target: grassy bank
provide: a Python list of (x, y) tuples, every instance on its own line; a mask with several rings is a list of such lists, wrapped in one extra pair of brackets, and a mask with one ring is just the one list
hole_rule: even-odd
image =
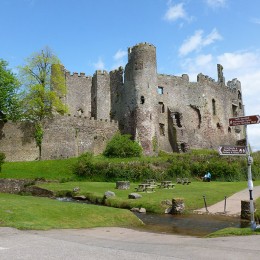
[[(206, 182), (196, 181), (198, 182), (193, 182), (189, 185), (176, 184), (174, 189), (163, 189), (157, 188), (155, 192), (149, 193), (141, 192), (142, 198), (135, 200), (128, 199), (128, 194), (135, 191), (135, 187), (137, 187), (137, 183), (131, 183), (129, 190), (117, 190), (115, 183), (110, 182), (78, 182), (56, 183), (47, 183), (40, 186), (56, 192), (58, 194), (65, 194), (72, 191), (74, 187), (80, 187), (80, 194), (85, 196), (93, 200), (102, 200), (105, 192), (109, 190), (115, 192), (116, 196), (107, 200), (106, 204), (110, 206), (121, 208), (144, 207), (150, 212), (159, 213), (163, 213), (166, 206), (160, 203), (165, 200), (171, 200), (174, 198), (183, 198), (185, 203), (186, 210), (189, 211), (204, 207), (203, 195), (206, 195), (207, 205), (209, 206), (219, 201), (223, 200), (226, 195), (228, 197), (236, 192), (247, 188), (247, 182)], [(260, 181), (256, 181), (254, 185), (260, 185)]]
[(8, 194), (0, 194), (0, 226), (6, 226), (21, 229), (38, 229), (45, 230), (55, 228), (84, 228), (113, 226), (124, 227), (137, 227), (141, 225), (139, 219), (128, 210), (105, 207), (86, 204), (66, 203), (46, 198), (42, 198), (27, 196), (23, 196)]

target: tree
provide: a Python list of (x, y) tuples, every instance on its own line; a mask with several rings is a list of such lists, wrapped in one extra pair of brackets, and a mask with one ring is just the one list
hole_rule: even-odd
[(41, 159), (41, 154), (42, 142), (44, 134), (44, 122), (48, 119), (52, 118), (55, 114), (64, 114), (67, 112), (67, 108), (62, 99), (66, 94), (66, 87), (65, 78), (62, 67), (59, 60), (50, 49), (47, 47), (40, 52), (32, 54), (26, 61), (26, 65), (20, 68), (20, 74), (21, 80), (25, 89), (23, 95), (22, 101), (23, 109), (23, 117), (33, 123), (35, 127), (35, 133), (34, 135), (36, 143), (39, 148), (39, 159)]
[(20, 113), (19, 100), (17, 92), (19, 88), (20, 85), (18, 80), (15, 75), (11, 72), (11, 70), (7, 68), (8, 64), (7, 62), (1, 59), (0, 60), (0, 120), (2, 116), (6, 120), (8, 119), (13, 120), (17, 120), (19, 117)]

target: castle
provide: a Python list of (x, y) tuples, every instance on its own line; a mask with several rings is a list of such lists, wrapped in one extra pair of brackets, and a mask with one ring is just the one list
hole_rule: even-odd
[[(107, 142), (118, 130), (122, 133), (131, 134), (133, 138), (141, 144), (145, 155), (156, 155), (160, 149), (167, 152), (185, 152), (191, 149), (216, 149), (221, 145), (238, 145), (245, 137), (245, 129), (241, 125), (234, 128), (229, 127), (229, 118), (244, 115), (244, 109), (240, 82), (236, 78), (226, 84), (223, 74), (223, 67), (219, 64), (217, 65), (218, 77), (217, 81), (202, 74), (198, 74), (196, 82), (190, 82), (187, 73), (180, 76), (157, 74), (156, 47), (148, 43), (140, 43), (128, 49), (128, 62), (126, 66), (110, 72), (97, 70), (93, 76), (87, 76), (83, 73), (71, 73), (64, 68), (64, 72), (67, 88), (67, 94), (63, 101), (69, 106), (69, 114), (65, 116), (57, 116), (45, 124), (45, 133), (42, 146), (42, 159), (66, 158), (81, 155), (85, 150), (97, 154), (103, 151)], [(0, 123), (0, 150), (5, 153), (8, 161), (33, 160), (38, 159), (38, 150), (33, 139), (32, 128), (28, 122), (12, 123)]]

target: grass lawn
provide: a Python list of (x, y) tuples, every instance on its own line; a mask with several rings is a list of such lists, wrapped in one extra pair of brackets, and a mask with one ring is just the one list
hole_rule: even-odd
[[(128, 199), (128, 194), (135, 191), (136, 183), (131, 183), (129, 190), (119, 190), (115, 188), (115, 183), (101, 182), (69, 182), (65, 183), (47, 183), (40, 186), (51, 190), (55, 192), (64, 191), (72, 191), (74, 187), (80, 187), (80, 194), (85, 195), (88, 197), (94, 197), (102, 199), (105, 192), (109, 190), (115, 192), (116, 196), (107, 200), (107, 204), (114, 207), (124, 208), (141, 207), (145, 207), (148, 212), (163, 213), (165, 208), (161, 205), (161, 201), (174, 198), (184, 198), (185, 206), (188, 211), (204, 207), (203, 195), (206, 195), (207, 205), (209, 206), (224, 199), (225, 196), (229, 196), (239, 191), (247, 188), (247, 182), (193, 182), (189, 185), (176, 184), (174, 189), (163, 189), (157, 188), (155, 192), (149, 193), (141, 192), (142, 198), (137, 200), (132, 200)], [(260, 184), (260, 181), (256, 181), (255, 185)]]
[(0, 194), (0, 226), (6, 226), (21, 229), (38, 229), (45, 230), (55, 228), (82, 228), (114, 226), (125, 227), (138, 227), (142, 224), (138, 218), (128, 210), (85, 204), (69, 203), (62, 202), (46, 198), (42, 198), (27, 196), (22, 196), (10, 194)]
[(71, 170), (71, 166), (76, 160), (76, 158), (70, 158), (72, 159), (60, 160), (34, 161), (28, 162), (5, 162), (2, 166), (2, 172), (0, 173), (0, 177), (3, 178), (28, 179), (43, 178), (49, 180), (59, 180), (65, 178), (69, 178), (74, 176)]

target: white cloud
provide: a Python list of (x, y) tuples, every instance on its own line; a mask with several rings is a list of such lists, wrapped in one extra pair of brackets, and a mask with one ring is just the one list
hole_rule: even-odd
[(113, 58), (115, 59), (113, 60), (120, 60), (124, 58), (127, 54), (127, 52), (126, 51), (122, 51), (120, 48), (116, 53)]
[(170, 5), (164, 16), (164, 19), (168, 21), (175, 21), (179, 19), (188, 19), (188, 16), (185, 10), (184, 11), (183, 3), (180, 3), (176, 5)]
[(105, 65), (102, 59), (100, 57), (97, 62), (93, 64), (94, 68), (97, 70), (104, 70), (105, 66)]
[(251, 20), (249, 20), (253, 23), (258, 24), (260, 25), (260, 18), (251, 18)]
[(218, 8), (225, 7), (227, 4), (227, 0), (205, 0), (206, 4), (210, 7), (216, 9), (214, 8)]
[(115, 63), (113, 64), (111, 69), (113, 70), (119, 68), (120, 66), (124, 67), (126, 63), (126, 59), (125, 59), (127, 55), (127, 51), (122, 51), (120, 48), (113, 57), (113, 58), (115, 61)]
[(193, 35), (185, 41), (184, 42), (179, 49), (179, 54), (182, 56), (184, 56), (195, 50), (199, 50), (203, 47), (211, 44), (218, 40), (222, 39), (221, 35), (218, 32), (216, 28), (214, 28), (210, 34), (203, 38), (203, 30), (201, 30), (195, 31), (194, 35)]
[(259, 57), (257, 57), (256, 53), (248, 52), (239, 52), (235, 53), (225, 53), (219, 56), (218, 57), (218, 63), (220, 63), (224, 66), (226, 70), (234, 70), (246, 68), (247, 70), (249, 67), (253, 67), (257, 65)]
[(222, 39), (222, 37), (218, 32), (216, 28), (214, 28), (210, 34), (206, 36), (204, 40), (203, 41), (203, 46), (209, 45), (213, 43), (215, 42), (213, 41), (220, 40)]

